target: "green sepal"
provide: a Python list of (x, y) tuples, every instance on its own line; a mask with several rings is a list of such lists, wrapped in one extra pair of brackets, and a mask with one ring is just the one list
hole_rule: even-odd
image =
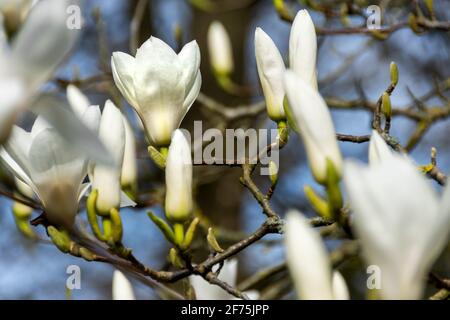
[(153, 222), (161, 231), (165, 237), (169, 242), (174, 243), (175, 241), (174, 233), (170, 226), (168, 225), (166, 221), (155, 215), (152, 211), (148, 211), (147, 214), (149, 217)]

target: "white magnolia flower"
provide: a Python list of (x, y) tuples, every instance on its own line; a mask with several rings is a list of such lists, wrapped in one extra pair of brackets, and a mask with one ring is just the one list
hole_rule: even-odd
[[(194, 275), (189, 277), (190, 282), (195, 291), (197, 300), (232, 300), (236, 298), (218, 286), (210, 284), (200, 276)], [(238, 259), (230, 259), (225, 261), (218, 277), (218, 279), (232, 286), (232, 287), (236, 287), (237, 282), (238, 264)], [(259, 298), (259, 294), (256, 290), (252, 290), (244, 292), (250, 299), (255, 300)]]
[[(47, 81), (56, 68), (73, 46), (77, 38), (78, 32), (66, 28), (66, 9), (70, 0), (41, 0), (33, 7), (11, 44), (3, 43), (0, 49), (0, 95), (6, 98), (6, 103), (2, 106), (0, 126), (0, 132), (4, 142), (15, 120), (16, 115), (26, 106), (28, 101), (35, 95), (41, 84)], [(0, 6), (0, 11), (16, 12), (22, 5), (27, 6), (26, 1), (1, 1)]]
[(317, 48), (317, 41), (314, 24), (307, 10), (300, 10), (297, 14), (293, 22), (289, 40), (289, 67), (294, 71), (307, 83), (317, 90), (316, 62)]
[(133, 288), (130, 282), (125, 276), (123, 273), (118, 270), (115, 270), (113, 275), (112, 288), (112, 296), (113, 300), (135, 300), (135, 296), (134, 293)]
[(369, 151), (368, 156), (369, 160), (369, 164), (373, 165), (374, 164), (378, 164), (390, 157), (391, 157), (393, 153), (392, 149), (388, 146), (384, 140), (376, 130), (373, 130), (369, 145)]
[(128, 120), (124, 116), (125, 134), (125, 146), (121, 177), (121, 185), (125, 187), (135, 185), (137, 181), (137, 174), (136, 151), (136, 142), (133, 130)]
[(234, 67), (231, 41), (227, 32), (224, 26), (221, 22), (217, 21), (213, 21), (209, 27), (207, 36), (208, 44), (208, 49), (210, 58), (210, 62), (213, 68), (216, 73), (226, 75), (232, 72)]
[(305, 300), (314, 300), (349, 299), (348, 289), (342, 276), (337, 271), (333, 272), (331, 266), (326, 249), (319, 235), (309, 224), (308, 220), (298, 212), (292, 211), (287, 214), (285, 238), (287, 262), (290, 272), (294, 281), (295, 288), (299, 298)]
[(298, 76), (295, 72), (289, 70), (285, 72), (284, 83), (286, 93), (290, 106), (294, 121), (302, 139), (307, 153), (308, 161), (314, 177), (320, 183), (325, 182), (327, 171), (327, 158), (332, 162), (338, 174), (340, 174), (342, 165), (342, 157), (339, 148), (333, 123), (330, 112), (324, 100), (319, 93)]
[(281, 54), (272, 40), (261, 28), (257, 28), (255, 32), (255, 53), (258, 73), (265, 98), (268, 115), (272, 120), (277, 121), (285, 119), (283, 103), (285, 92), (283, 85), (283, 77), (285, 70), (285, 66)]
[(113, 74), (116, 85), (122, 94), (138, 114), (144, 126), (148, 137), (155, 146), (166, 146), (170, 144), (170, 139), (174, 130), (178, 128), (184, 117), (197, 97), (201, 86), (201, 76), (199, 68), (200, 62), (200, 52), (197, 43), (193, 41), (185, 45), (178, 55), (168, 45), (158, 38), (150, 37), (137, 51), (135, 58), (125, 53), (119, 52), (114, 52), (111, 60)]
[(165, 209), (166, 216), (173, 221), (184, 221), (191, 213), (193, 209), (192, 188), (192, 179), (193, 171), (190, 142), (185, 137), (181, 130), (177, 129), (173, 135), (172, 141), (170, 145), (166, 162), (165, 175), (166, 173), (166, 186)]
[(363, 252), (369, 264), (378, 266), (381, 271), (381, 296), (385, 299), (416, 299), (421, 298), (425, 284), (427, 274), (447, 242), (450, 226), (450, 187), (446, 187), (441, 198), (436, 193), (429, 181), (423, 176), (410, 160), (401, 155), (394, 154), (380, 162), (367, 166), (349, 161), (345, 164), (344, 177), (345, 184), (354, 216), (354, 223), (355, 231), (361, 240)]
[(120, 207), (121, 191), (121, 176), (125, 145), (125, 131), (123, 115), (119, 109), (109, 100), (107, 100), (104, 107), (99, 128), (99, 137), (112, 156), (114, 162), (114, 166), (107, 166), (96, 164), (93, 169), (93, 175), (92, 188), (98, 191), (98, 196), (96, 206), (100, 213), (109, 213), (110, 209), (114, 208), (118, 209)]
[[(88, 160), (77, 152), (60, 136), (58, 132), (41, 117), (37, 117), (30, 133), (17, 126), (14, 126), (10, 137), (0, 154), (3, 161), (16, 176), (31, 187), (40, 200), (49, 221), (54, 224), (71, 227), (78, 209), (78, 202), (88, 186), (82, 185), (84, 179), (87, 173)], [(90, 107), (82, 114), (82, 120), (89, 128), (97, 128), (100, 120), (100, 111), (98, 107)]]

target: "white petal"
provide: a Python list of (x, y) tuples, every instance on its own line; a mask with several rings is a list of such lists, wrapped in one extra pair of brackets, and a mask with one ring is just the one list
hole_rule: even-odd
[(345, 280), (341, 274), (337, 271), (335, 271), (334, 273), (333, 271), (332, 283), (334, 298), (334, 299), (339, 300), (349, 300), (350, 296), (349, 295), (348, 288), (346, 284)]
[(289, 52), (290, 68), (294, 70), (303, 80), (317, 90), (316, 70), (317, 38), (316, 39), (315, 27), (307, 10), (300, 10), (297, 14), (292, 25), (289, 42)]
[(0, 143), (4, 142), (8, 137), (16, 118), (17, 114), (20, 110), (20, 105), (26, 95), (25, 88), (22, 82), (18, 79), (10, 76), (4, 75), (0, 81), (0, 94), (2, 98), (2, 105), (0, 109)]
[(113, 275), (112, 288), (112, 296), (113, 300), (135, 300), (135, 298), (132, 285), (122, 272), (115, 270)]
[(30, 176), (37, 189), (38, 196), (41, 200), (48, 218), (50, 222), (68, 227), (72, 225), (73, 221), (78, 209), (78, 196), (81, 184), (86, 175), (87, 167), (87, 163), (85, 159), (79, 157), (75, 151), (70, 148), (54, 129), (45, 129), (38, 134), (34, 139), (30, 148), (29, 154), (29, 158), (32, 159), (30, 171)]
[[(27, 132), (18, 126), (14, 126), (11, 132), (11, 134), (7, 142), (4, 146), (5, 149), (9, 155), (25, 173), (25, 174), (29, 176), (30, 168), (31, 164), (28, 155), (31, 144), (31, 134)], [(14, 166), (10, 166), (15, 172)], [(8, 165), (10, 163), (7, 161)]]
[(125, 146), (123, 164), (122, 166), (121, 183), (122, 186), (130, 186), (135, 184), (137, 180), (137, 170), (136, 147), (136, 142), (133, 129), (130, 124), (128, 120), (124, 117), (125, 137)]
[(369, 145), (369, 163), (372, 165), (378, 164), (385, 159), (391, 156), (392, 156), (392, 151), (391, 149), (386, 143), (376, 130), (373, 130)]
[(262, 30), (262, 29), (257, 28), (255, 32), (255, 53), (258, 73), (265, 98), (268, 114), (271, 119), (275, 121), (285, 119), (283, 104), (285, 93), (283, 85), (283, 77), (285, 70), (285, 66), (279, 50), (268, 35)]
[(179, 122), (177, 128), (181, 123), (181, 122), (192, 105), (197, 98), (200, 91), (201, 86), (202, 82), (202, 79), (200, 71), (198, 71), (195, 81), (192, 86), (183, 103), (184, 114), (182, 114), (182, 116)]
[(318, 92), (312, 88), (295, 73), (289, 70), (285, 72), (284, 84), (290, 107), (294, 120), (299, 131), (307, 152), (309, 164), (315, 179), (320, 182), (325, 181), (327, 168), (326, 159), (330, 159), (339, 173), (342, 171), (342, 157), (339, 148), (333, 123), (330, 112), (324, 100)]
[(138, 109), (138, 104), (136, 98), (133, 79), (135, 71), (135, 58), (125, 53), (121, 52), (114, 52), (111, 59), (111, 65), (113, 76), (115, 83), (119, 90), (131, 106)]
[(120, 208), (127, 207), (134, 207), (138, 204), (135, 202), (130, 198), (129, 198), (127, 194), (122, 191), (121, 190), (120, 197)]
[[(210, 284), (200, 276), (190, 276), (189, 278), (190, 282), (196, 293), (197, 300), (229, 300), (234, 298), (234, 297), (218, 286)], [(232, 286), (236, 286), (237, 270), (237, 259), (231, 259), (225, 261), (219, 275), (219, 280), (223, 281)]]
[[(440, 215), (440, 203), (430, 183), (407, 158), (396, 154), (375, 166), (366, 167), (350, 162), (345, 164), (344, 180), (354, 214), (354, 224), (357, 235), (361, 238), (364, 254), (369, 264), (380, 266), (382, 276), (382, 296), (387, 299), (420, 299), (424, 284), (425, 275), (445, 244), (445, 240), (448, 234), (448, 215)], [(447, 226), (442, 228), (443, 222)]]
[(103, 144), (102, 144), (93, 130), (97, 128), (100, 115), (99, 107), (89, 107), (83, 115), (81, 120), (74, 114), (63, 100), (51, 95), (41, 95), (34, 105), (33, 111), (45, 118), (72, 147), (96, 162), (108, 165), (113, 165), (112, 160), (109, 153)]
[(98, 197), (96, 205), (99, 211), (107, 213), (113, 208), (119, 208), (120, 202), (120, 196), (121, 190), (120, 179), (124, 154), (125, 142), (125, 130), (123, 120), (123, 116), (119, 109), (109, 100), (106, 101), (102, 116), (99, 131), (99, 137), (101, 141), (105, 146), (111, 155), (114, 162), (114, 166), (95, 165), (93, 172), (93, 189), (98, 190)]
[(331, 268), (326, 249), (318, 233), (310, 227), (308, 220), (299, 213), (291, 210), (287, 215), (285, 236), (287, 261), (292, 278), (299, 298), (304, 300), (333, 299), (334, 297), (332, 286)]
[(64, 0), (47, 0), (40, 1), (35, 5), (15, 39), (12, 48), (15, 62), (21, 73), (32, 87), (38, 87), (42, 82), (46, 81), (68, 53), (72, 49), (79, 34), (78, 30), (69, 29), (66, 24), (68, 16), (66, 10), (69, 5), (74, 3), (74, 1)]
[(90, 105), (90, 103), (87, 97), (75, 86), (71, 84), (67, 87), (67, 98), (72, 109), (77, 116), (81, 117)]
[(178, 55), (178, 59), (180, 63), (183, 75), (183, 82), (184, 80), (186, 91), (185, 89), (186, 94), (192, 90), (190, 90), (196, 81), (199, 70), (201, 59), (200, 50), (196, 41), (194, 40), (185, 45), (182, 49)]

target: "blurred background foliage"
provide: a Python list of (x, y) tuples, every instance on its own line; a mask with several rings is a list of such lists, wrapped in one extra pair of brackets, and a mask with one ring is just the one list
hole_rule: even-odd
[[(133, 114), (111, 82), (109, 60), (112, 51), (131, 52), (151, 35), (161, 38), (177, 50), (193, 38), (199, 43), (202, 57), (201, 70), (203, 78), (202, 93), (228, 107), (247, 105), (263, 100), (257, 74), (254, 53), (254, 29), (259, 26), (270, 35), (286, 59), (290, 26), (289, 17), (299, 9), (308, 8), (316, 25), (320, 27), (318, 62), (319, 88), (324, 97), (339, 99), (333, 104), (333, 116), (337, 132), (355, 135), (370, 135), (372, 114), (363, 106), (375, 102), (389, 84), (389, 63), (394, 60), (399, 67), (400, 81), (391, 98), (394, 107), (419, 111), (432, 108), (450, 108), (448, 90), (450, 86), (450, 50), (449, 31), (438, 27), (428, 28), (411, 23), (410, 13), (419, 18), (419, 10), (429, 20), (450, 21), (450, 1), (434, 0), (432, 15), (426, 6), (426, 1), (343, 1), (199, 0), (117, 0), (111, 1), (85, 0), (83, 33), (76, 50), (48, 86), (49, 90), (63, 90), (69, 81), (78, 84), (95, 104), (103, 105), (105, 99), (111, 97), (124, 108), (134, 123), (139, 142), (139, 192), (143, 203), (153, 204), (156, 211), (161, 209), (158, 202), (163, 176), (148, 157), (144, 140)], [(0, 198), (0, 299), (65, 299), (66, 266), (73, 264), (81, 266), (82, 288), (71, 293), (73, 299), (110, 299), (113, 267), (99, 263), (89, 263), (61, 253), (52, 245), (37, 243), (22, 236), (15, 228), (9, 199)], [(226, 231), (223, 242), (252, 231), (264, 220), (261, 209), (250, 195), (239, 183), (240, 168), (196, 167), (195, 178), (198, 184), (196, 195), (200, 212), (215, 226)], [(430, 163), (430, 149), (433, 145), (438, 151), (438, 165), (443, 172), (450, 172), (449, 121), (446, 117), (432, 124), (399, 116), (393, 118), (391, 133), (403, 146), (411, 144), (411, 154), (419, 164)], [(315, 185), (306, 163), (301, 141), (293, 134), (288, 144), (280, 154), (280, 179), (272, 203), (277, 212), (282, 213), (289, 208), (297, 208), (307, 214), (314, 214), (304, 198), (303, 184)], [(124, 223), (124, 243), (133, 249), (138, 257), (153, 267), (160, 269), (166, 264), (167, 242), (147, 217), (145, 208), (121, 210)], [(232, 40), (235, 68), (231, 78), (242, 89), (239, 95), (227, 93), (217, 82), (210, 68), (206, 37), (209, 25), (214, 20), (222, 21)], [(261, 269), (281, 263), (284, 255), (280, 236), (274, 235), (239, 254), (240, 280), (244, 279)], [(197, 101), (183, 122), (182, 127), (192, 128), (194, 120), (203, 120), (203, 127), (274, 127), (264, 113), (224, 123), (224, 119)], [(402, 25), (389, 33), (381, 34), (354, 32), (335, 34), (329, 30), (365, 27), (365, 10), (369, 4), (379, 4), (383, 9), (383, 27)], [(353, 257), (339, 266), (350, 285), (355, 298), (363, 298), (366, 275), (362, 263)], [(266, 297), (291, 297), (286, 274), (280, 273), (274, 285), (264, 285)], [(367, 143), (359, 144), (340, 142), (344, 156), (367, 160)], [(134, 280), (137, 297), (144, 299), (157, 297), (151, 289)], [(441, 275), (449, 277), (448, 249), (435, 267)], [(256, 182), (268, 188), (268, 177), (257, 177)], [(342, 108), (342, 101), (356, 101), (352, 108)], [(328, 241), (330, 250), (340, 245), (340, 240)], [(25, 116), (21, 121), (28, 123)]]

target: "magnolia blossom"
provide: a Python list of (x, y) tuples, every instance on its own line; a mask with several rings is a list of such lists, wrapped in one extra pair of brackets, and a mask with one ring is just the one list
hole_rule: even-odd
[(99, 137), (113, 157), (114, 166), (94, 165), (93, 174), (92, 188), (99, 191), (96, 205), (100, 213), (109, 213), (110, 209), (115, 208), (119, 208), (121, 195), (121, 174), (124, 155), (125, 143), (125, 130), (123, 116), (119, 109), (109, 100), (107, 100), (101, 118), (99, 129)]
[[(282, 84), (282, 79), (285, 72), (285, 66), (281, 55), (278, 49), (272, 40), (261, 28), (257, 28), (255, 32), (255, 51), (258, 73), (265, 98), (269, 117), (276, 122), (286, 118), (283, 101), (284, 103), (285, 90)], [(316, 67), (316, 60), (317, 42), (314, 25), (307, 11), (305, 10), (300, 10), (295, 17), (290, 34), (289, 45), (289, 67), (301, 78), (307, 83), (317, 90)]]
[[(79, 33), (75, 30), (69, 30), (66, 26), (66, 7), (75, 1), (63, 0), (41, 0), (28, 12), (31, 6), (30, 1), (8, 1), (2, 0), (0, 4), (0, 10), (5, 17), (3, 22), (8, 26), (9, 17), (15, 16), (14, 20), (20, 16), (22, 18), (29, 14), (18, 31), (10, 46), (4, 38), (0, 50), (0, 93), (3, 103), (0, 113), (1, 117), (0, 124), (0, 142), (4, 141), (7, 137), (18, 113), (27, 105), (29, 100), (34, 97), (42, 83), (48, 80), (56, 68), (73, 46)], [(0, 27), (2, 34), (5, 34), (2, 23)], [(73, 126), (67, 126), (67, 130), (77, 128)], [(78, 136), (72, 132), (66, 136)]]
[(287, 96), (294, 121), (302, 139), (307, 152), (308, 161), (314, 177), (320, 183), (325, 182), (327, 173), (327, 158), (332, 162), (338, 174), (340, 174), (342, 165), (342, 157), (339, 149), (335, 131), (330, 112), (325, 102), (318, 91), (314, 89), (299, 76), (291, 70), (285, 72), (284, 83)]
[(427, 274), (430, 270), (434, 262), (447, 243), (450, 226), (450, 187), (445, 187), (442, 198), (438, 196), (430, 183), (419, 171), (409, 159), (400, 155), (394, 154), (380, 162), (376, 162), (368, 166), (349, 161), (345, 164), (344, 179), (354, 217), (354, 223), (355, 231), (361, 240), (363, 253), (368, 263), (379, 267), (381, 271), (381, 296), (385, 299), (418, 299), (422, 296)]
[(189, 142), (184, 135), (181, 130), (177, 129), (174, 133), (168, 153), (165, 172), (166, 176), (166, 186), (165, 209), (166, 216), (171, 220), (176, 221), (184, 221), (191, 213), (193, 209), (192, 188), (192, 180), (193, 170), (191, 154), (191, 147)]
[(112, 286), (112, 296), (113, 300), (135, 300), (135, 296), (134, 293), (133, 288), (130, 282), (125, 276), (123, 273), (118, 270), (115, 270), (113, 275)]
[(331, 266), (326, 249), (319, 235), (309, 224), (308, 220), (302, 215), (295, 211), (290, 211), (287, 216), (285, 237), (287, 261), (294, 283), (299, 298), (306, 300), (329, 300), (333, 299), (344, 300), (350, 299), (347, 287), (343, 278), (338, 271), (332, 272)]
[(136, 184), (137, 178), (136, 148), (136, 142), (133, 130), (128, 120), (124, 116), (125, 136), (125, 146), (123, 162), (121, 176), (121, 184), (123, 187), (130, 186)]
[(387, 159), (393, 154), (392, 149), (388, 146), (384, 140), (376, 130), (373, 130), (369, 145), (369, 151), (368, 156), (370, 165), (377, 164), (378, 164)]
[(316, 63), (317, 47), (317, 41), (314, 24), (307, 10), (300, 10), (297, 14), (293, 22), (289, 40), (289, 67), (299, 75), (306, 83), (310, 84), (313, 88), (317, 89)]
[(197, 43), (193, 41), (185, 45), (178, 55), (168, 45), (158, 38), (150, 37), (137, 51), (135, 58), (125, 53), (119, 52), (114, 52), (111, 61), (114, 80), (118, 88), (122, 94), (138, 114), (144, 126), (147, 136), (155, 146), (166, 146), (170, 144), (170, 139), (174, 130), (178, 128), (181, 122), (197, 97), (201, 86), (201, 76), (199, 68), (200, 62), (200, 52)]
[[(47, 218), (51, 223), (68, 227), (72, 225), (78, 209), (78, 202), (88, 186), (82, 184), (87, 173), (88, 159), (77, 152), (60, 136), (56, 130), (45, 121), (42, 117), (38, 117), (29, 133), (18, 126), (14, 126), (10, 137), (0, 154), (3, 161), (15, 176), (31, 187), (43, 205)], [(81, 116), (81, 120), (90, 128), (97, 128), (100, 120), (100, 111), (98, 107), (88, 107)]]
[(265, 98), (268, 115), (272, 120), (277, 121), (285, 119), (285, 116), (283, 104), (285, 93), (282, 81), (285, 70), (285, 66), (281, 54), (272, 40), (261, 28), (257, 28), (255, 32), (255, 53), (258, 73)]
[(227, 32), (225, 28), (222, 23), (218, 21), (213, 21), (209, 27), (207, 37), (209, 54), (210, 58), (210, 62), (213, 68), (216, 73), (226, 75), (232, 72), (234, 67), (231, 41)]
[[(188, 278), (190, 282), (195, 291), (197, 301), (198, 300), (231, 300), (236, 298), (225, 291), (221, 288), (215, 285), (211, 284), (205, 280), (200, 276), (193, 275)], [(232, 286), (232, 287), (236, 287), (237, 282), (238, 264), (238, 259), (230, 259), (225, 261), (218, 277), (218, 279)], [(252, 290), (244, 292), (250, 299), (255, 300), (259, 298), (259, 294), (256, 290)]]

